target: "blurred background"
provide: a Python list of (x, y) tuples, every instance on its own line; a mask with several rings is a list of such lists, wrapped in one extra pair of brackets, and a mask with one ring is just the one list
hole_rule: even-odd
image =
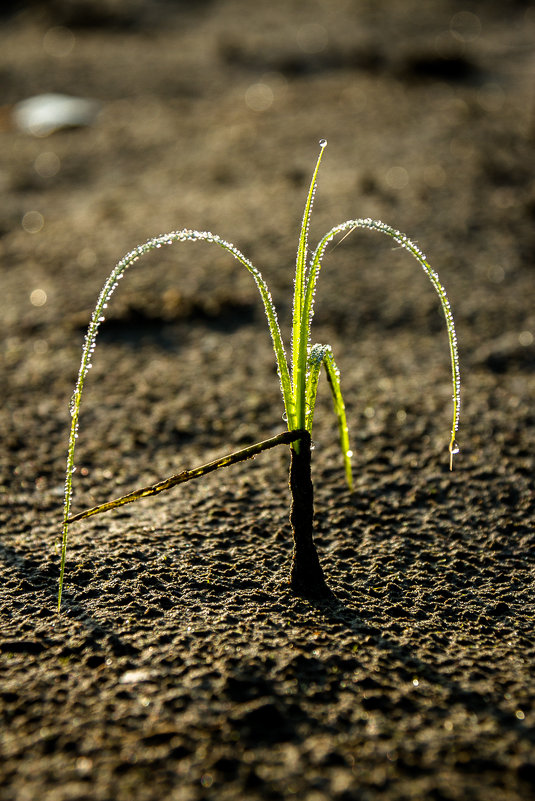
[[(39, 462), (41, 473), (62, 464), (68, 398), (74, 382), (84, 330), (101, 285), (117, 260), (146, 238), (181, 227), (209, 229), (235, 243), (265, 273), (286, 327), (289, 320), (294, 257), (303, 205), (321, 137), (327, 139), (311, 233), (312, 242), (344, 218), (379, 217), (417, 240), (448, 289), (457, 322), (462, 358), (468, 443), (460, 436), (465, 458), (478, 464), (493, 437), (504, 440), (509, 418), (529, 420), (534, 362), (533, 262), (535, 202), (534, 124), (535, 8), (531, 2), (374, 0), (278, 0), (253, 4), (244, 0), (59, 0), (48, 2), (3, 3), (0, 32), (0, 286), (0, 308), (6, 424), (20, 482), (36, 474), (35, 455), (20, 460), (29, 419), (38, 420), (51, 452)], [(90, 408), (107, 398), (106, 419), (120, 426), (125, 390), (130, 397), (133, 442), (169, 455), (192, 436), (250, 437), (278, 426), (280, 402), (264, 316), (251, 277), (217, 249), (185, 244), (183, 252), (159, 251), (133, 270), (114, 300), (101, 338), (108, 352), (95, 360)], [(340, 363), (353, 422), (362, 437), (382, 432), (395, 437), (412, 420), (411, 441), (444, 457), (451, 391), (445, 327), (436, 297), (415, 262), (372, 234), (354, 234), (327, 256), (318, 294), (316, 338), (332, 343)], [(111, 426), (94, 414), (101, 446), (115, 447)], [(244, 379), (257, 387), (244, 402), (239, 396)], [(186, 350), (189, 333), (195, 330), (200, 350)], [(148, 409), (152, 436), (143, 430)]]

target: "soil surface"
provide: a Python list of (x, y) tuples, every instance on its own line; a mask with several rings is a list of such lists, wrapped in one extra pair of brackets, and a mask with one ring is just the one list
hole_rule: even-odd
[[(3, 4), (0, 32), (1, 435), (0, 636), (0, 800), (7, 801), (298, 799), (302, 801), (524, 801), (535, 798), (535, 568), (534, 497), (535, 5), (524, 2), (429, 0), (312, 0), (161, 2), (146, 0), (37, 1)], [(417, 240), (447, 288), (457, 324), (463, 384), (463, 413), (454, 472), (448, 470), (451, 393), (447, 336), (437, 297), (416, 262), (377, 233), (356, 232), (327, 254), (319, 281), (314, 341), (331, 344), (341, 371), (354, 451), (355, 490), (347, 491), (327, 383), (322, 377), (314, 431), (313, 470), (318, 550), (336, 600), (316, 604), (293, 597), (287, 586), (291, 554), (287, 446), (168, 493), (71, 526), (62, 612), (56, 610), (68, 409), (89, 316), (105, 279), (120, 256), (153, 235), (185, 227), (211, 230), (237, 245), (264, 272), (288, 340), (294, 257), (306, 193), (322, 137), (326, 139), (310, 241), (347, 218), (379, 217)], [(153, 252), (132, 268), (109, 305), (82, 402), (73, 512), (284, 431), (283, 411), (267, 325), (252, 277), (221, 248), (189, 242)], [(40, 136), (16, 128), (16, 103), (49, 91), (100, 101), (100, 113), (91, 125)]]

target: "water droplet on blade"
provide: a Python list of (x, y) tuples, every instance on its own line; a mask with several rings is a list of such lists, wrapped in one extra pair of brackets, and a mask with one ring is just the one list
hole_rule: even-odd
[(321, 148), (323, 148), (327, 146), (327, 140), (323, 138), (319, 140), (319, 144)]
[(456, 440), (453, 440), (450, 444), (449, 448), (450, 456), (450, 472), (453, 468), (453, 456), (459, 453), (460, 452), (460, 448)]

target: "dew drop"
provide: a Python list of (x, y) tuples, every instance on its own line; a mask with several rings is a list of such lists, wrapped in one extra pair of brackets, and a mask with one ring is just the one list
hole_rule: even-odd
[(458, 444), (456, 440), (453, 440), (450, 444), (449, 448), (450, 456), (450, 471), (453, 470), (453, 456), (459, 453), (460, 449)]
[(327, 145), (327, 140), (323, 138), (319, 140), (319, 144), (321, 148), (325, 148)]
[(287, 422), (288, 420), (288, 416), (286, 411), (282, 414), (282, 418), (284, 422)]
[(349, 457), (349, 459), (353, 457), (353, 451), (350, 449), (348, 449), (345, 454), (348, 459)]

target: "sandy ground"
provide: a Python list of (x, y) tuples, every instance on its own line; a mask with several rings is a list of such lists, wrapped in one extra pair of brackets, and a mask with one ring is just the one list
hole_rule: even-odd
[[(299, 799), (303, 801), (522, 801), (535, 798), (534, 467), (535, 7), (530, 3), (390, 0), (138, 2), (11, 3), (0, 24), (0, 292), (1, 365), (0, 800), (5, 801)], [(436, 296), (415, 261), (374, 233), (355, 233), (327, 255), (319, 283), (314, 340), (332, 344), (341, 371), (354, 449), (355, 492), (346, 491), (326, 382), (320, 383), (313, 458), (318, 550), (337, 600), (317, 605), (291, 596), (287, 583), (291, 553), (287, 449), (278, 449), (201, 481), (72, 527), (62, 614), (56, 613), (63, 484), (71, 396), (88, 318), (105, 278), (121, 255), (153, 235), (185, 227), (212, 230), (236, 244), (261, 269), (272, 290), (287, 341), (295, 249), (308, 184), (322, 137), (329, 139), (320, 177), (310, 241), (346, 218), (376, 216), (416, 238), (446, 285), (455, 315), (461, 351), (463, 409), (455, 471), (448, 470), (451, 391), (446, 331)], [(283, 431), (282, 406), (267, 327), (252, 277), (221, 250), (198, 243), (153, 252), (130, 270), (107, 311), (82, 407), (74, 498), (74, 511)], [(102, 110), (92, 126), (37, 137), (14, 126), (14, 104), (45, 91), (98, 100)]]

